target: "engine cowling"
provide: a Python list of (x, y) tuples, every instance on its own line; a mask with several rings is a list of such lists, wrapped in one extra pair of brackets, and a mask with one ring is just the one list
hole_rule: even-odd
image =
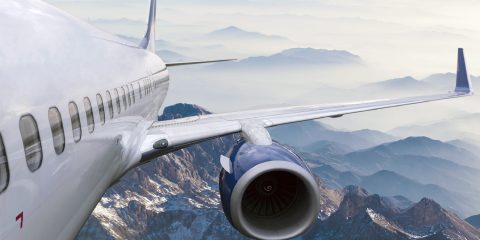
[(231, 163), (230, 173), (222, 169), (220, 175), (220, 190), (223, 209), (229, 221), (238, 231), (247, 236), (260, 239), (283, 239), (292, 238), (304, 232), (316, 220), (319, 210), (319, 194), (317, 185), (308, 167), (300, 157), (287, 148), (275, 142), (270, 145), (256, 145), (241, 140), (230, 151), (229, 155)]

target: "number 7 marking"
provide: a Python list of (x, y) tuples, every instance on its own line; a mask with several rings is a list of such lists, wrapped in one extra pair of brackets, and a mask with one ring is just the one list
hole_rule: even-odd
[(19, 213), (16, 217), (16, 221), (19, 221), (20, 219), (20, 229), (24, 228), (23, 227), (23, 223), (24, 217), (23, 212)]

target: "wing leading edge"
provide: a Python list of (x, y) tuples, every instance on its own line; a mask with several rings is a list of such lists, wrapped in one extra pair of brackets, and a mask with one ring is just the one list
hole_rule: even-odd
[(251, 136), (251, 132), (262, 133), (262, 129), (274, 126), (297, 122), (329, 117), (338, 117), (348, 114), (422, 103), (440, 100), (469, 96), (473, 94), (473, 90), (464, 59), (463, 49), (458, 49), (458, 61), (455, 91), (441, 94), (393, 99), (384, 99), (336, 104), (322, 105), (313, 105), (289, 107), (276, 108), (219, 114), (205, 115), (166, 121), (153, 122), (147, 132), (141, 148), (142, 158), (141, 162), (148, 161), (156, 157), (188, 146), (202, 141), (234, 133), (245, 133)]

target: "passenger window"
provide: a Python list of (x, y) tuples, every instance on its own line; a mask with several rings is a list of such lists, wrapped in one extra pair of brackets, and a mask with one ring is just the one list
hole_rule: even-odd
[(9, 183), (9, 174), (8, 161), (5, 148), (4, 145), (2, 136), (0, 134), (0, 193), (1, 193), (6, 190), (7, 187)]
[(109, 112), (110, 119), (113, 119), (114, 115), (114, 111), (113, 106), (112, 99), (111, 95), (109, 91), (106, 91), (107, 101)]
[(56, 154), (62, 154), (65, 148), (65, 136), (64, 129), (60, 112), (59, 111), (56, 107), (51, 107), (48, 112), (48, 116), (51, 129), (54, 147)]
[(118, 114), (122, 113), (121, 112), (121, 105), (120, 100), (119, 93), (117, 89), (115, 89), (115, 93), (114, 91), (115, 95), (116, 103)]
[(122, 92), (122, 97), (125, 111), (127, 108), (127, 103), (126, 92), (124, 87), (121, 88)]
[(40, 136), (38, 130), (38, 126), (35, 120), (32, 115), (25, 115), (20, 118), (20, 131), (24, 147), (27, 165), (30, 171), (33, 172), (39, 169), (42, 163), (43, 156), (41, 143)]
[(76, 143), (80, 141), (81, 139), (82, 134), (80, 118), (78, 108), (76, 104), (77, 103), (71, 102), (69, 104), (69, 112), (71, 120), (73, 136), (73, 138)]
[(130, 84), (131, 89), (132, 101), (134, 105), (136, 100), (135, 97), (135, 89), (133, 85), (134, 84)]
[(143, 89), (146, 97), (147, 93), (146, 80), (143, 80)]
[(149, 95), (151, 91), (150, 86), (150, 81), (151, 80), (147, 79), (147, 91)]
[(94, 124), (94, 119), (92, 107), (91, 103), (88, 97), (85, 97), (84, 100), (84, 106), (87, 119), (87, 124), (89, 133), (93, 133), (95, 125)]
[(103, 100), (102, 96), (99, 94), (96, 95), (97, 104), (99, 112), (100, 120), (102, 125), (106, 124), (105, 123), (105, 112)]
[(140, 100), (142, 97), (142, 90), (141, 86), (140, 81), (137, 82), (138, 86), (139, 94)]
[(126, 86), (127, 96), (128, 102), (128, 106), (131, 106), (132, 102), (131, 97), (131, 90), (127, 84)]

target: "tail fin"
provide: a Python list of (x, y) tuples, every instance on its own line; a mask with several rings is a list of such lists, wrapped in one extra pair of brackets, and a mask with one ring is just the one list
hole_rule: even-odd
[(151, 0), (150, 10), (149, 15), (148, 24), (148, 28), (144, 38), (143, 39), (140, 44), (140, 48), (141, 47), (151, 52), (155, 52), (155, 35), (156, 15), (156, 0)]
[(458, 93), (473, 93), (473, 91), (469, 74), (468, 74), (465, 61), (464, 56), (463, 48), (459, 48), (458, 51), (458, 59), (457, 68), (456, 83), (455, 92)]

